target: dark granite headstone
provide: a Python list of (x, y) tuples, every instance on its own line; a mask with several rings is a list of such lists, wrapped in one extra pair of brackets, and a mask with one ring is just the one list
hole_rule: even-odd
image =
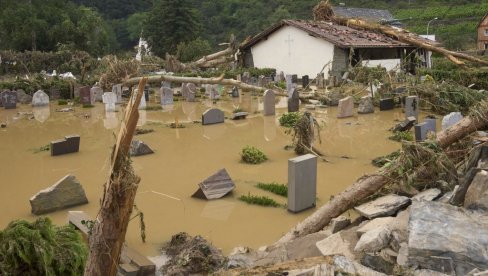
[(293, 84), (297, 84), (298, 82), (298, 78), (297, 74), (293, 74), (291, 80)]
[(233, 86), (232, 91), (232, 97), (234, 98), (238, 98), (239, 96), (239, 91), (237, 87), (235, 86)]
[(302, 75), (302, 87), (304, 88), (308, 86), (309, 84), (309, 77), (308, 75), (304, 75), (303, 77)]
[(415, 137), (416, 141), (424, 141), (427, 137), (427, 123), (423, 122), (425, 123), (422, 123), (415, 125)]
[(380, 111), (390, 110), (394, 109), (395, 105), (394, 99), (392, 98), (387, 98), (385, 99), (381, 99), (380, 102)]
[(299, 94), (296, 88), (294, 88), (288, 100), (288, 112), (298, 112), (299, 110), (299, 102), (300, 102), (299, 98)]
[(404, 121), (398, 124), (394, 127), (393, 132), (403, 131), (407, 131), (411, 129), (414, 125), (416, 121), (416, 118), (412, 116), (411, 117), (407, 117)]
[(224, 121), (224, 114), (221, 110), (216, 108), (212, 108), (205, 111), (202, 115), (202, 125), (207, 125), (212, 124), (223, 123)]
[(91, 97), (90, 88), (91, 90), (90, 86), (85, 86), (80, 88), (80, 103), (83, 104), (92, 104), (91, 101)]
[(59, 140), (51, 141), (50, 146), (51, 152), (51, 156), (55, 156), (64, 154), (77, 152), (79, 151), (80, 137), (79, 135), (73, 135), (71, 136), (65, 136), (65, 138), (61, 140)]
[(0, 94), (2, 104), (5, 109), (14, 109), (16, 108), (17, 98), (17, 93), (13, 91), (5, 91)]
[(50, 95), (49, 95), (51, 100), (56, 100), (60, 99), (60, 92), (59, 88), (55, 87), (51, 87), (49, 91)]
[(146, 85), (144, 89), (144, 94), (146, 102), (149, 102), (149, 87), (150, 89), (149, 85)]

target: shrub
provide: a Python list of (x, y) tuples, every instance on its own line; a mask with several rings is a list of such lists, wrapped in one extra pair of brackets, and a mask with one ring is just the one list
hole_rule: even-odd
[(242, 161), (246, 163), (254, 164), (258, 164), (263, 162), (267, 160), (268, 159), (266, 155), (263, 152), (256, 148), (252, 146), (247, 146), (242, 149), (241, 156)]
[(283, 206), (274, 200), (265, 196), (256, 196), (249, 194), (247, 196), (245, 195), (239, 197), (239, 200), (243, 201), (249, 204), (251, 204), (269, 207), (278, 207)]
[(413, 135), (411, 131), (397, 131), (399, 132), (394, 132), (392, 136), (389, 137), (390, 140), (399, 141), (397, 142), (406, 141), (413, 141), (414, 139)]
[(259, 183), (255, 186), (258, 188), (263, 190), (268, 191), (274, 194), (282, 196), (287, 197), (288, 192), (288, 188), (287, 185), (283, 184), (279, 184), (275, 182), (271, 182), (273, 183)]
[(282, 115), (279, 120), (280, 125), (283, 126), (291, 128), (292, 127), (298, 122), (301, 117), (301, 114), (298, 112), (289, 112)]

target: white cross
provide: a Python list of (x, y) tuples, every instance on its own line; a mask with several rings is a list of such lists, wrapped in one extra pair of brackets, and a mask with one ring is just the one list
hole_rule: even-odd
[(289, 50), (288, 55), (291, 56), (291, 43), (295, 40), (292, 40), (290, 35), (288, 35), (288, 39), (286, 40), (285, 41), (286, 44), (287, 42)]

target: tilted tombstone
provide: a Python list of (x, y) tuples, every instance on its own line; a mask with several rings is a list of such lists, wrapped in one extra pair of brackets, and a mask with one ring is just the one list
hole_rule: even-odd
[(194, 102), (196, 97), (197, 89), (196, 85), (193, 83), (188, 83), (186, 86), (188, 90), (187, 96), (186, 99), (189, 102)]
[(316, 204), (317, 163), (317, 157), (311, 154), (307, 154), (288, 160), (288, 210), (295, 213), (314, 207)]
[(405, 100), (405, 114), (406, 118), (414, 116), (418, 121), (419, 111), (419, 98), (416, 96), (407, 96)]
[(162, 95), (161, 100), (161, 104), (164, 105), (169, 105), (173, 104), (173, 90), (169, 88), (165, 87), (163, 87)]
[(299, 110), (299, 103), (300, 103), (298, 90), (294, 88), (288, 100), (288, 112), (298, 112)]
[(65, 136), (65, 138), (60, 140), (51, 141), (50, 144), (51, 156), (55, 156), (65, 154), (77, 152), (79, 151), (80, 140), (80, 136), (78, 135), (73, 135), (69, 136)]
[(303, 88), (308, 87), (309, 83), (309, 77), (308, 75), (304, 75), (303, 77), (302, 75), (302, 86)]
[(239, 96), (239, 91), (237, 86), (233, 86), (232, 91), (232, 97), (234, 98), (238, 98)]
[(5, 91), (0, 94), (2, 104), (5, 109), (14, 109), (16, 108), (17, 98), (17, 93), (14, 91)]
[(352, 96), (349, 96), (340, 100), (339, 99), (338, 109), (337, 118), (344, 118), (353, 116), (354, 108), (354, 101)]
[(263, 113), (264, 116), (270, 116), (275, 115), (275, 94), (273, 90), (266, 90), (263, 96), (263, 104), (264, 108)]
[(49, 105), (49, 96), (44, 92), (45, 91), (39, 90), (33, 94), (32, 101), (32, 106), (35, 107), (41, 106), (45, 106)]
[(89, 86), (85, 86), (80, 88), (80, 103), (85, 105), (92, 104), (91, 97), (90, 88)]
[(121, 103), (122, 101), (122, 84), (117, 84), (112, 87), (112, 92), (115, 93), (117, 101), (115, 102), (117, 103)]
[(202, 125), (207, 125), (212, 124), (223, 123), (224, 121), (224, 113), (220, 109), (214, 108), (213, 108), (206, 110), (202, 115)]
[(115, 93), (111, 92), (105, 92), (102, 97), (102, 101), (105, 105), (105, 110), (108, 112), (115, 112), (115, 105), (117, 101), (117, 96)]

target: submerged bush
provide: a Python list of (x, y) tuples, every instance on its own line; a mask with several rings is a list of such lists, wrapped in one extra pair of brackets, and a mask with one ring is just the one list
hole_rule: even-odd
[(80, 235), (73, 227), (69, 225), (60, 227), (53, 225), (50, 219), (43, 217), (31, 223), (23, 220), (17, 220), (12, 222), (2, 231), (0, 231), (0, 275), (82, 275), (87, 257), (88, 253), (87, 247)]
[(273, 183), (259, 183), (255, 186), (258, 188), (263, 190), (268, 191), (274, 194), (282, 196), (287, 197), (288, 192), (288, 188), (287, 185), (283, 184), (279, 184), (275, 182), (271, 182)]
[(264, 196), (256, 196), (249, 194), (247, 196), (245, 195), (239, 197), (239, 200), (243, 201), (249, 204), (264, 206), (269, 207), (278, 207), (283, 206), (272, 199), (268, 197)]
[(268, 160), (267, 156), (261, 151), (255, 147), (251, 146), (247, 146), (242, 149), (241, 156), (242, 161), (246, 163), (254, 164), (258, 164)]
[(298, 112), (289, 112), (284, 114), (280, 117), (279, 122), (281, 126), (290, 127), (288, 128), (294, 127), (301, 117), (301, 114)]

